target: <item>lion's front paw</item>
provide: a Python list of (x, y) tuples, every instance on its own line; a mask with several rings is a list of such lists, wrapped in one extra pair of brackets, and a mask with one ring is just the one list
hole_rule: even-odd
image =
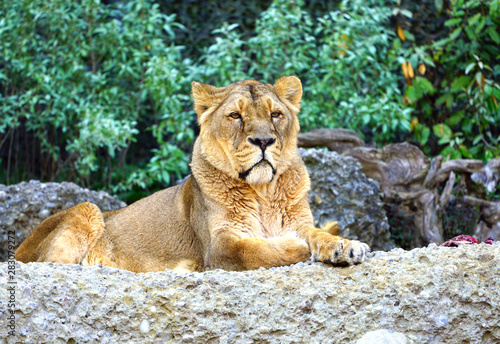
[(313, 257), (315, 260), (342, 266), (358, 264), (364, 261), (370, 249), (367, 244), (354, 240), (349, 240), (326, 233), (318, 233), (318, 234), (311, 243), (311, 250)]

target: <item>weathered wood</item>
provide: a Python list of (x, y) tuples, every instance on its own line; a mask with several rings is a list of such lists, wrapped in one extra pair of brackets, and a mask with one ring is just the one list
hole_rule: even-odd
[[(363, 172), (369, 177), (379, 182), (385, 204), (397, 204), (399, 210), (406, 218), (414, 219), (415, 231), (414, 246), (421, 246), (433, 242), (439, 244), (443, 243), (443, 227), (441, 218), (444, 210), (453, 196), (454, 189), (467, 190), (467, 185), (472, 185), (472, 181), (484, 184), (487, 189), (493, 191), (500, 180), (500, 158), (491, 160), (485, 167), (481, 160), (465, 159), (458, 159), (443, 162), (443, 156), (438, 156), (430, 161), (417, 146), (407, 143), (398, 143), (389, 145), (381, 149), (366, 146), (359, 136), (350, 131), (341, 129), (321, 129), (299, 135), (299, 146), (304, 147), (312, 147), (321, 146), (336, 151), (340, 154), (357, 158), (363, 167)], [(481, 217), (476, 229), (476, 233), (480, 232), (479, 239), (487, 233), (495, 233), (497, 227), (500, 234), (500, 203), (486, 201), (466, 195), (465, 202), (469, 204), (480, 205)], [(461, 176), (460, 184), (455, 183), (457, 174)]]
[(496, 158), (491, 160), (483, 167), (482, 171), (473, 173), (471, 176), (472, 180), (477, 183), (481, 183), (489, 192), (493, 192), (496, 189), (497, 185), (500, 181), (500, 158)]
[(439, 184), (447, 180), (450, 172), (465, 172), (469, 174), (476, 172), (482, 172), (484, 164), (481, 160), (475, 160), (457, 159), (444, 162), (434, 178), (432, 185), (434, 187)]
[(423, 186), (426, 188), (432, 188), (436, 185), (434, 185), (435, 177), (440, 169), (442, 164), (443, 156), (439, 155), (432, 159), (431, 166), (424, 181)]
[(449, 202), (455, 181), (456, 176), (455, 172), (451, 171), (449, 174), (449, 177), (443, 190), (440, 197), (439, 202), (441, 208), (445, 208), (448, 203)]
[(350, 148), (364, 146), (365, 144), (362, 138), (356, 133), (350, 130), (344, 129), (335, 129), (325, 128), (323, 129), (318, 129), (310, 131), (307, 133), (300, 133), (298, 136), (298, 146), (303, 148), (322, 147), (326, 147), (331, 151), (335, 151), (340, 154)]
[(463, 198), (466, 203), (479, 206), (481, 213), (481, 215), (475, 230), (474, 235), (478, 240), (483, 241), (489, 237), (492, 237), (496, 240), (498, 240), (500, 236), (500, 202), (496, 202), (488, 201), (470, 196), (466, 196)]

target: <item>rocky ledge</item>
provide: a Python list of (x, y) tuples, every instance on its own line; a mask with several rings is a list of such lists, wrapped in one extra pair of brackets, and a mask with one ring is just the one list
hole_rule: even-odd
[[(218, 270), (201, 273), (179, 274), (170, 271), (139, 274), (101, 266), (87, 267), (46, 263), (14, 264), (0, 263), (0, 335), (8, 343), (154, 343), (190, 342), (197, 343), (421, 343), (500, 343), (500, 246), (482, 244), (466, 245), (455, 248), (431, 246), (410, 251), (399, 249), (371, 253), (367, 262), (353, 267), (341, 268), (315, 263), (301, 263), (293, 266), (244, 272), (229, 272)], [(15, 268), (14, 284), (7, 284), (8, 267)], [(10, 319), (9, 305), (15, 303), (15, 319)], [(14, 326), (14, 336), (9, 336), (10, 326)]]

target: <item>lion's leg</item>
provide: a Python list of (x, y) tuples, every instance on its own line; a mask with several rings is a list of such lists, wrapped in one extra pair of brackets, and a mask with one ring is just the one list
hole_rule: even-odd
[(261, 267), (268, 268), (289, 265), (308, 260), (311, 256), (309, 248), (305, 241), (297, 237), (278, 237), (269, 239), (248, 237), (244, 238), (239, 238), (229, 234), (222, 234), (214, 238), (212, 250), (218, 254), (211, 256), (206, 267), (211, 269), (220, 268), (228, 270), (253, 270)]
[(102, 214), (98, 207), (94, 204), (86, 202), (78, 205), (66, 210), (53, 215), (41, 223), (20, 246), (16, 252), (16, 259), (22, 262), (48, 262), (80, 264), (89, 250), (95, 245), (97, 241), (104, 231), (105, 226)]
[(244, 268), (250, 270), (257, 269), (261, 267), (268, 268), (272, 267), (289, 265), (308, 260), (311, 256), (309, 248), (306, 242), (298, 238), (288, 237), (279, 237), (271, 239), (251, 238), (245, 238), (238, 241), (237, 245)]

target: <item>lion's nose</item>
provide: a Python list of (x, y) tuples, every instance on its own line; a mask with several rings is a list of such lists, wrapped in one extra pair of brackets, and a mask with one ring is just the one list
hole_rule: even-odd
[(259, 146), (263, 151), (269, 146), (275, 143), (277, 139), (273, 138), (261, 138), (257, 137), (253, 139), (252, 138), (248, 138), (249, 142), (254, 145)]

